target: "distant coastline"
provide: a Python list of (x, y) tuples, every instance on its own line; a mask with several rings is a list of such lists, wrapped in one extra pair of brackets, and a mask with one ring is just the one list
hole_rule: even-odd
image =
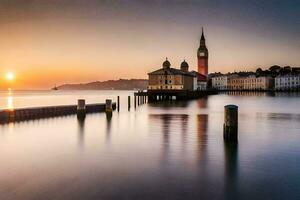
[[(55, 89), (60, 90), (143, 90), (147, 89), (148, 81), (147, 79), (121, 79), (117, 80), (98, 81), (86, 83), (72, 84), (65, 84), (58, 86), (56, 86)], [(53, 90), (55, 88), (50, 88)]]

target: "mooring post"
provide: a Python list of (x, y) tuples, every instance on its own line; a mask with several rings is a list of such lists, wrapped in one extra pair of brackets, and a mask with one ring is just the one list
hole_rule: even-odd
[(119, 113), (120, 107), (120, 96), (117, 96), (117, 110)]
[(84, 99), (80, 99), (78, 100), (77, 109), (77, 117), (80, 118), (84, 118), (86, 114), (86, 108), (85, 101)]
[(112, 110), (113, 112), (112, 105), (112, 100), (110, 99), (106, 99), (106, 109), (105, 110), (107, 115), (112, 115)]
[(128, 96), (128, 109), (129, 111), (131, 106), (130, 103), (131, 103), (130, 96)]
[(234, 105), (226, 105), (224, 108), (224, 119), (223, 136), (225, 141), (233, 142), (237, 142), (238, 138), (238, 106)]

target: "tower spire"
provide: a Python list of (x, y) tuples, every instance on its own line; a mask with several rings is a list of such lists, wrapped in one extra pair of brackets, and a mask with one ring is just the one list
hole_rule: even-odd
[(204, 30), (202, 25), (202, 31), (201, 40), (205, 40), (204, 34)]

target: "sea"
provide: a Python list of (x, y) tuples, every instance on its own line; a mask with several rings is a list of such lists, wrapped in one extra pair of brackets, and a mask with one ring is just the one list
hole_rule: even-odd
[[(114, 111), (111, 119), (104, 113), (88, 114), (84, 120), (78, 120), (76, 115), (72, 115), (4, 124), (0, 124), (0, 200), (75, 200), (80, 199), (127, 200), (192, 199), (300, 199), (300, 93), (222, 93), (188, 101), (175, 101), (147, 103), (134, 107), (133, 100), (134, 91), (99, 90), (89, 91), (10, 91), (0, 91), (0, 109), (9, 109), (40, 106), (77, 104), (78, 99), (86, 99), (86, 103), (104, 103), (107, 98), (116, 101), (119, 95), (121, 102), (120, 111)], [(239, 110), (238, 144), (226, 143), (223, 138), (224, 106), (228, 104), (236, 104)], [(127, 102), (128, 96), (131, 96), (132, 106), (128, 111)]]

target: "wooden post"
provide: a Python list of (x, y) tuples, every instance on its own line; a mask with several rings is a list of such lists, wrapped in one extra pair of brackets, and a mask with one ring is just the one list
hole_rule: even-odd
[(134, 95), (134, 108), (136, 108), (136, 95)]
[(224, 108), (224, 119), (223, 136), (225, 141), (232, 142), (237, 142), (238, 138), (238, 106), (234, 105), (226, 105)]
[(137, 96), (138, 100), (138, 105), (140, 105), (140, 96), (139, 95)]
[(112, 115), (112, 110), (113, 112), (112, 105), (112, 100), (110, 99), (106, 99), (106, 110), (105, 108), (106, 114), (111, 115)]
[(117, 109), (119, 113), (120, 107), (120, 96), (117, 96)]
[(131, 106), (130, 103), (131, 103), (130, 96), (128, 96), (128, 111), (129, 111)]
[(84, 99), (80, 99), (78, 100), (77, 109), (77, 118), (85, 118), (86, 114), (86, 110), (85, 101)]

